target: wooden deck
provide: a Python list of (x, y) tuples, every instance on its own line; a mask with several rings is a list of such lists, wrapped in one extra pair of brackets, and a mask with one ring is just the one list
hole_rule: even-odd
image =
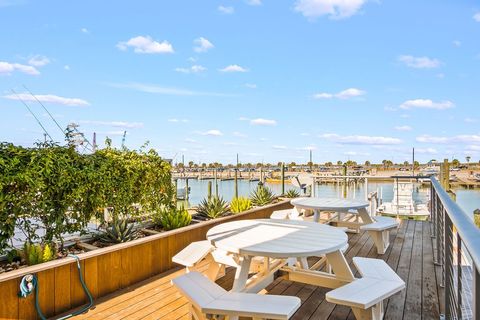
[[(349, 248), (345, 255), (355, 272), (354, 266), (351, 262), (353, 257), (359, 256), (383, 259), (390, 265), (407, 284), (407, 288), (394, 296), (385, 303), (386, 319), (439, 319), (439, 314), (444, 311), (441, 304), (443, 292), (439, 285), (441, 276), (439, 267), (434, 266), (432, 242), (429, 222), (406, 220), (401, 223), (400, 228), (391, 232), (391, 245), (384, 255), (378, 255), (372, 241), (366, 233), (355, 234), (349, 235)], [(187, 300), (171, 286), (170, 280), (183, 272), (183, 270), (174, 270), (169, 273), (154, 277), (144, 282), (117, 292), (114, 294), (98, 300), (93, 308), (88, 312), (75, 318), (78, 319), (189, 319)], [(329, 289), (292, 282), (278, 278), (266, 288), (267, 293), (298, 296), (302, 301), (302, 305), (292, 319), (355, 319), (349, 308), (329, 303), (325, 299), (325, 294)], [(235, 269), (229, 268), (226, 275), (216, 282), (227, 290), (231, 287)]]

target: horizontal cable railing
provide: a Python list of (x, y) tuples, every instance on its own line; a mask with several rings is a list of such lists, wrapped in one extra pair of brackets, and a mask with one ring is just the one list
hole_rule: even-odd
[(449, 319), (480, 319), (480, 296), (475, 295), (480, 288), (480, 231), (474, 223), (472, 218), (465, 213), (444, 189), (435, 178), (431, 178), (431, 197), (430, 202), (432, 227), (432, 235), (435, 239), (435, 247), (434, 262), (442, 268), (441, 286), (445, 288), (445, 311), (444, 318)]

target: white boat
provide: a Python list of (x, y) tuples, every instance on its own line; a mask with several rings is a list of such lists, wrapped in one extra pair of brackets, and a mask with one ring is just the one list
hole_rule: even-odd
[(427, 204), (419, 203), (415, 203), (413, 196), (413, 192), (414, 186), (412, 182), (401, 182), (399, 181), (394, 183), (394, 194), (392, 202), (386, 202), (380, 205), (377, 210), (377, 214), (394, 217), (421, 220), (427, 220), (430, 215)]

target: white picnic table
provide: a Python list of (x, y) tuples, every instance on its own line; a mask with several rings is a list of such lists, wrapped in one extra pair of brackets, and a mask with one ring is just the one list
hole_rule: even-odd
[(356, 200), (354, 199), (332, 198), (302, 197), (304, 198), (298, 198), (291, 200), (291, 204), (296, 207), (302, 209), (314, 210), (314, 221), (319, 223), (320, 217), (320, 212), (325, 211), (331, 211), (341, 213), (348, 213), (357, 214), (361, 217), (363, 224), (369, 224), (374, 222), (370, 216), (366, 208), (370, 205), (367, 201)]
[[(348, 238), (345, 232), (337, 228), (317, 223), (293, 220), (282, 220), (258, 219), (256, 220), (241, 220), (217, 225), (208, 231), (207, 238), (217, 249), (225, 251), (235, 259), (238, 263), (232, 291), (237, 292), (258, 292), (272, 281), (274, 272), (281, 268), (287, 268), (291, 280), (305, 282), (333, 288), (352, 281), (354, 276), (341, 250), (348, 242)], [(330, 274), (309, 270), (305, 259), (311, 256), (325, 256), (333, 270), (334, 274)], [(262, 272), (248, 279), (248, 275), (253, 257), (265, 257), (265, 267)], [(296, 258), (299, 262), (300, 267), (285, 267), (288, 258)]]

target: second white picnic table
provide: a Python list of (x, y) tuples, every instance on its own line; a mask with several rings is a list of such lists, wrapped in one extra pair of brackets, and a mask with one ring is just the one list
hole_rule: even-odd
[[(284, 220), (258, 219), (256, 220), (241, 220), (217, 225), (208, 231), (207, 238), (216, 248), (222, 250), (235, 257), (238, 262), (235, 278), (232, 290), (238, 292), (242, 291), (255, 292), (269, 284), (264, 281), (281, 267), (285, 265), (286, 259), (295, 258), (302, 262), (306, 261), (306, 257), (325, 255), (334, 272), (334, 275), (326, 275), (328, 286), (337, 287), (336, 279), (343, 283), (351, 281), (355, 279), (341, 250), (348, 244), (348, 238), (346, 233), (337, 228), (317, 223), (301, 221)], [(256, 278), (247, 279), (253, 257), (266, 257), (266, 269)], [(268, 263), (269, 259), (276, 259), (279, 264), (272, 269)], [(309, 272), (308, 267), (303, 263), (302, 272)], [(291, 270), (292, 275), (296, 270)], [(303, 273), (298, 276), (303, 278)]]
[(314, 210), (314, 221), (319, 223), (320, 217), (320, 212), (325, 211), (332, 211), (340, 213), (353, 213), (357, 214), (361, 217), (363, 224), (367, 224), (375, 222), (370, 216), (366, 208), (370, 205), (367, 201), (356, 200), (354, 199), (330, 198), (305, 197), (301, 198), (298, 198), (291, 200), (291, 204), (296, 207), (302, 209)]

